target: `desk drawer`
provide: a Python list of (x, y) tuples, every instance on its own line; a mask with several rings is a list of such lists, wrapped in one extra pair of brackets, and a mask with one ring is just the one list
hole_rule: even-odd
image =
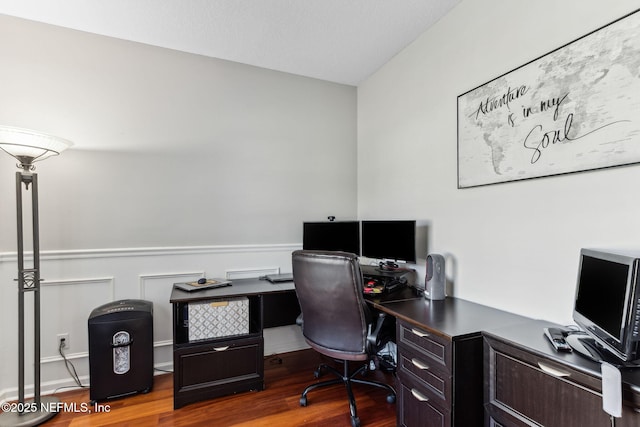
[(606, 426), (610, 424), (609, 416), (602, 410), (602, 400), (598, 388), (600, 379), (539, 356), (499, 342), (488, 340), (489, 344), (488, 392), (486, 406), (489, 415), (507, 425), (527, 426), (566, 427)]
[(401, 382), (398, 387), (398, 401), (400, 406), (398, 409), (398, 425), (405, 427), (438, 427), (451, 426), (451, 415), (449, 411), (442, 408), (436, 404), (427, 396), (421, 393), (419, 389), (411, 387)]
[[(602, 410), (602, 403), (601, 396), (593, 391), (584, 388), (565, 379), (548, 374), (536, 366), (532, 366), (497, 352), (495, 359), (495, 396), (494, 403), (505, 408), (509, 412), (528, 418), (548, 427), (601, 425), (606, 425), (610, 418)], [(568, 373), (560, 375), (571, 375)]]
[(452, 345), (451, 340), (402, 322), (400, 322), (398, 328), (398, 344), (401, 353), (405, 347), (406, 348), (424, 356), (426, 361), (430, 364), (439, 366), (445, 369), (450, 373), (452, 364)]
[(174, 407), (181, 407), (183, 402), (190, 402), (248, 390), (260, 390), (264, 388), (263, 376), (264, 370), (263, 347), (263, 337), (253, 337), (252, 338), (232, 340), (179, 348), (174, 350)]
[(412, 350), (409, 348), (405, 347), (399, 352), (398, 361), (398, 375), (401, 382), (406, 383), (411, 382), (415, 384), (429, 396), (441, 401), (443, 405), (448, 406), (448, 401), (450, 401), (452, 382), (451, 375), (439, 365), (435, 365), (421, 353)]

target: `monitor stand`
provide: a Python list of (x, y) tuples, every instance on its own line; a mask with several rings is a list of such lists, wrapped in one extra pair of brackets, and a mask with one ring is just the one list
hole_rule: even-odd
[(606, 362), (619, 368), (639, 368), (640, 364), (623, 361), (597, 342), (594, 338), (579, 333), (577, 334), (569, 334), (565, 339), (574, 351), (582, 356), (587, 358), (597, 363)]

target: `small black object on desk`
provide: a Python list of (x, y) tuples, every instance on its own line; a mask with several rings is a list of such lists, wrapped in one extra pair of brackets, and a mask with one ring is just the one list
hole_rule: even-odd
[(566, 331), (559, 328), (545, 327), (544, 329), (544, 333), (554, 347), (556, 351), (565, 352), (571, 352), (572, 348), (565, 339)]

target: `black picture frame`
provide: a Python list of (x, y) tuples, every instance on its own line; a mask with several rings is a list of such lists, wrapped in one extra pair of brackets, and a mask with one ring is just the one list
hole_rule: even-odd
[(457, 115), (458, 189), (640, 163), (640, 74), (640, 13), (639, 9), (458, 96), (457, 103)]

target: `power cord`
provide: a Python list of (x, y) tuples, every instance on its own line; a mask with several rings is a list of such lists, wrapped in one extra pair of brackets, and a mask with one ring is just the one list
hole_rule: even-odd
[(61, 339), (59, 343), (59, 354), (63, 359), (67, 370), (70, 375), (78, 387), (83, 388), (88, 388), (88, 386), (83, 385), (80, 380), (74, 365), (71, 361), (67, 359), (66, 355), (64, 354), (63, 349), (65, 344), (65, 340)]

